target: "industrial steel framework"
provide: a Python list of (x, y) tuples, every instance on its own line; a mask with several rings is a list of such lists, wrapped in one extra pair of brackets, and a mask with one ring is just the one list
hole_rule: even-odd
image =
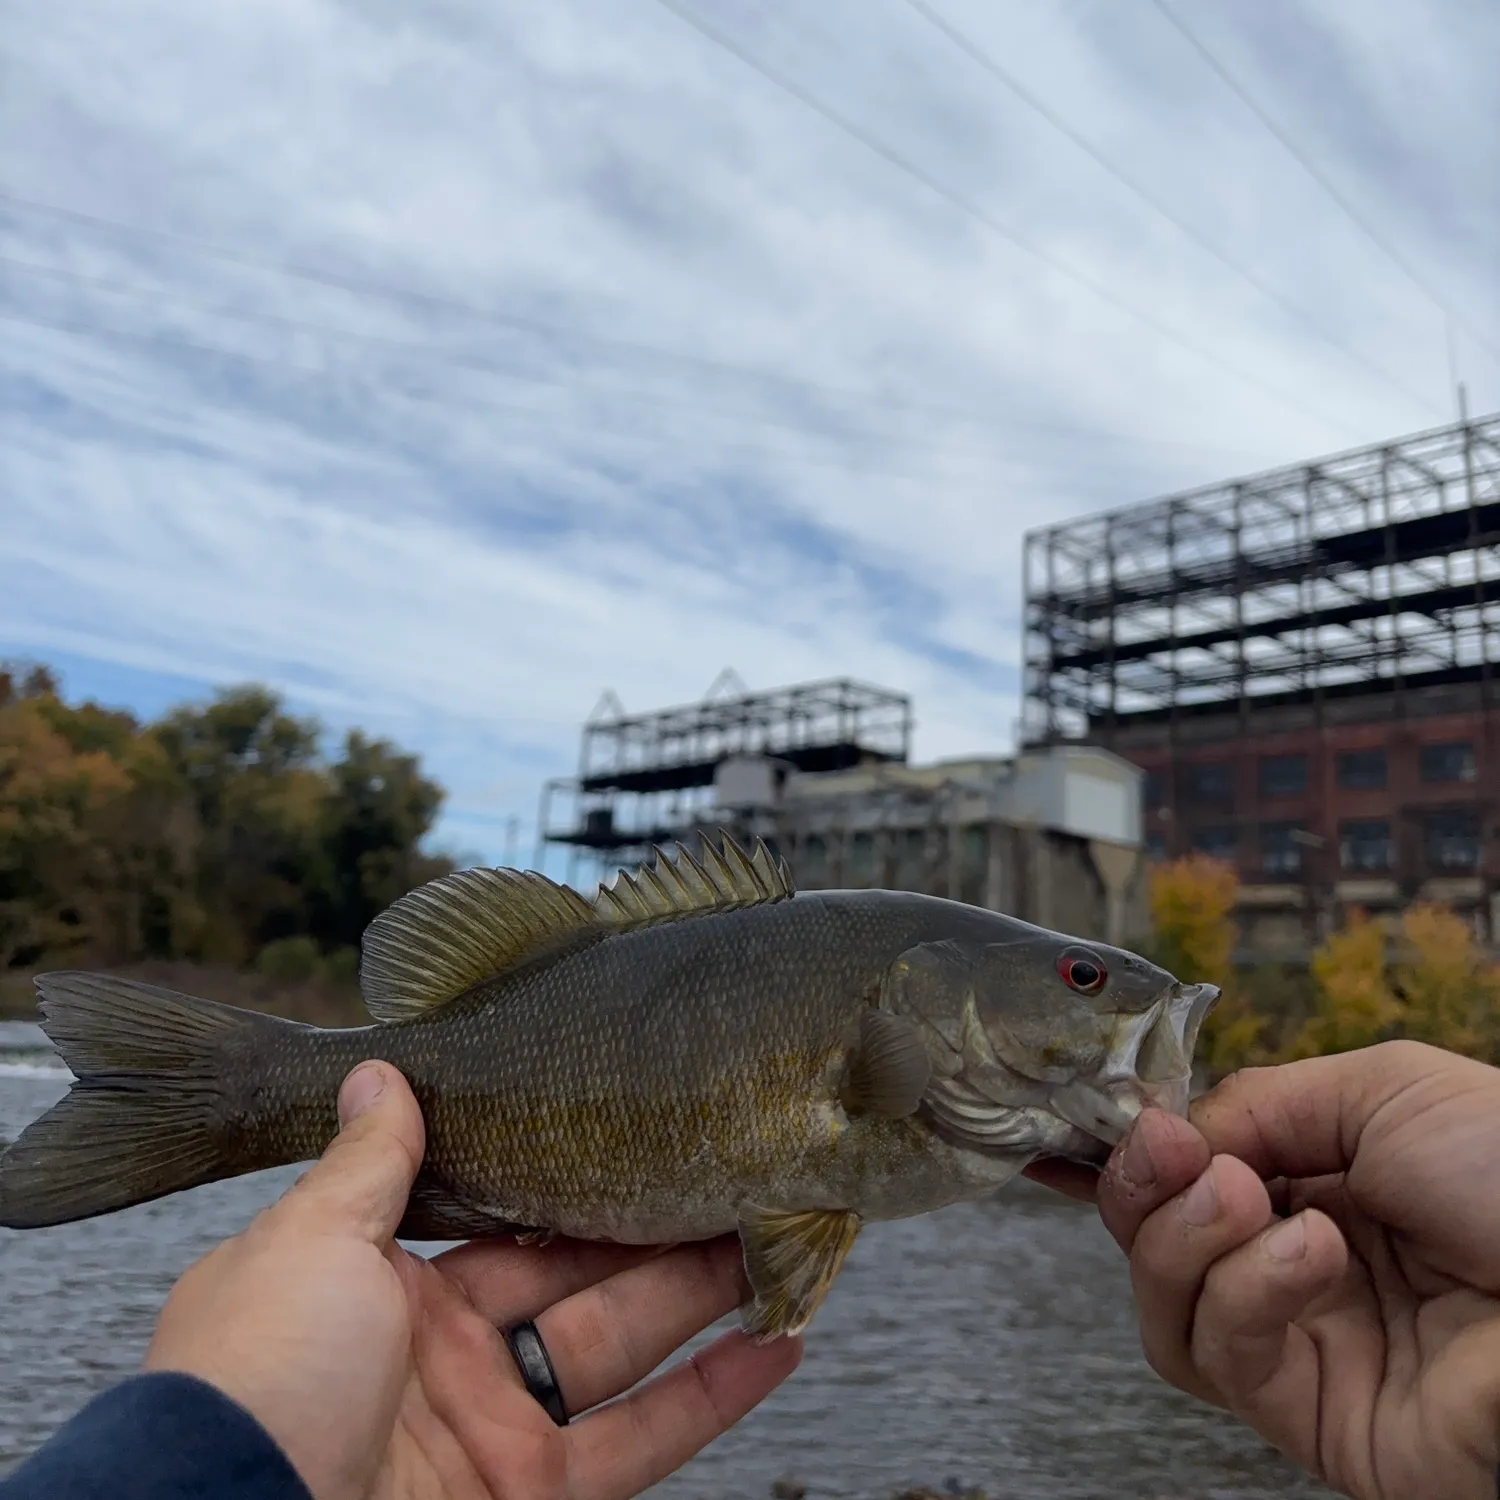
[(1500, 413), (1033, 532), (1025, 538), (1026, 701), (1022, 734), (1031, 745), (1085, 737), (1109, 743), (1115, 727), (1190, 714), (1250, 714), (1258, 707), (1458, 682), (1477, 682), (1487, 704), (1500, 632)]
[(913, 725), (911, 700), (905, 695), (845, 678), (809, 682), (760, 693), (723, 691), (726, 685), (743, 687), (726, 672), (699, 703), (631, 716), (613, 693), (607, 693), (583, 726), (578, 777), (553, 779), (544, 785), (539, 823), (538, 863), (549, 844), (570, 847), (574, 876), (579, 857), (590, 856), (597, 866), (640, 864), (653, 845), (691, 832), (711, 806), (718, 767), (730, 757), (759, 756), (802, 772), (837, 771), (872, 762), (907, 762)]

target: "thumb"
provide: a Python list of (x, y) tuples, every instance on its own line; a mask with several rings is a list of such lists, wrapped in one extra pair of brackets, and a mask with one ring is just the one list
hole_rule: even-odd
[(365, 1061), (344, 1079), (338, 1101), (341, 1129), (320, 1158), (291, 1189), (273, 1211), (277, 1217), (311, 1234), (339, 1234), (382, 1244), (394, 1238), (425, 1150), (425, 1133), (420, 1108), (401, 1072), (383, 1061)]

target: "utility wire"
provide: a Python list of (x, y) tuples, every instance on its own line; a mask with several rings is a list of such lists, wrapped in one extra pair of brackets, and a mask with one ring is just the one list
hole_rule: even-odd
[(1346, 344), (1298, 304), (1290, 300), (1254, 270), (1217, 246), (1103, 153), (968, 36), (924, 0), (905, 0), (906, 4), (940, 32), (1013, 95), (1196, 246), (1261, 293), (1338, 352), (1350, 358), (1394, 390), (1424, 406), (1433, 408), (1430, 398), (1402, 382), (1364, 354)]
[[(1305, 415), (1314, 409), (1305, 397), (1285, 390), (1228, 361), (1208, 347), (1199, 345), (1150, 313), (1117, 296), (1108, 286), (1073, 268), (999, 220), (982, 207), (935, 178), (922, 167), (816, 97), (780, 71), (745, 50), (731, 36), (699, 16), (679, 0), (658, 0), (667, 10), (868, 149), (1016, 248), (1092, 292), (1095, 296), (1201, 360), (1219, 368)], [(1319, 419), (1331, 426), (1344, 427), (1343, 421), (1318, 411)]]
[[(513, 369), (427, 343), (337, 327), (275, 313), (203, 301), (142, 284), (24, 260), (0, 253), (0, 265), (44, 278), (71, 282), (154, 303), (167, 301), (197, 313), (372, 345), (440, 364), (517, 382), (562, 387), (575, 393), (642, 403), (656, 407), (807, 435), (811, 424), (766, 416), (754, 417), (712, 406), (696, 406), (666, 394), (619, 386), (577, 386), (561, 374)], [(1012, 423), (1019, 430), (1035, 424), (1050, 432), (1062, 432), (1077, 441), (1127, 445), (1164, 446), (1205, 453), (1236, 452), (1218, 445), (1197, 444), (1050, 424)], [(938, 445), (909, 435), (895, 436), (888, 426), (879, 433), (882, 440), (930, 448)], [(961, 420), (977, 423), (985, 421), (979, 414), (954, 413)], [(1004, 418), (984, 424), (992, 428), (1004, 425)]]
[(1500, 364), (1500, 348), (1476, 329), (1444, 298), (1307, 155), (1289, 134), (1246, 89), (1200, 38), (1164, 0), (1150, 0), (1156, 9), (1196, 52), (1223, 83), (1229, 88), (1353, 223), (1442, 312), (1465, 330), (1479, 346)]

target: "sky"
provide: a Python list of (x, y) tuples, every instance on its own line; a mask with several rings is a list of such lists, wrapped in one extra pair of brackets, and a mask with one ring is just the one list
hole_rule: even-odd
[(68, 692), (151, 714), (236, 681), (267, 681), (336, 734), (356, 723), (414, 750), (450, 792), (435, 842), (469, 860), (531, 859), (540, 782), (575, 767), (580, 724), (607, 687), (633, 712), (696, 700), (726, 666), (755, 689), (844, 674), (913, 694), (920, 758), (1012, 749), (1020, 704), (1021, 543), (1025, 529), (1451, 422), (1456, 372), (1476, 414), (1500, 408), (1500, 126), (1492, 91), (1500, 12), (1489, 0), (1260, 0), (825, 0), (548, 0), (255, 0), (9, 0), (0, 57), (0, 655), (54, 663)]

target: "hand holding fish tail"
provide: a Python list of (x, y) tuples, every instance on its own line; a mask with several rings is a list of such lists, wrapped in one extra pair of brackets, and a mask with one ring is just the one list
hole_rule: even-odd
[[(468, 1244), (424, 1261), (393, 1241), (425, 1150), (421, 1111), (398, 1070), (368, 1062), (352, 1072), (339, 1095), (341, 1130), (317, 1164), (243, 1232), (186, 1272), (164, 1308), (146, 1359), (147, 1370), (181, 1372), (213, 1384), (254, 1416), (292, 1462), (313, 1500), (511, 1500), (625, 1500), (668, 1474), (744, 1415), (794, 1370), (800, 1358), (800, 1339), (759, 1346), (737, 1331), (644, 1385), (637, 1385), (690, 1338), (743, 1302), (747, 1291), (733, 1238), (665, 1250), (556, 1240), (552, 1245)], [(561, 1427), (527, 1391), (501, 1330), (534, 1319), (571, 1421)]]
[(1328, 1485), (1359, 1500), (1494, 1500), (1500, 1456), (1500, 1200), (1492, 1189), (1500, 1156), (1500, 1070), (1414, 1042), (1395, 1042), (1355, 1052), (1238, 1073), (1194, 1104), (1189, 1121), (1148, 1110), (1112, 1155), (1096, 1191), (1101, 1216), (1130, 1259), (1145, 1351), (1155, 1371), (1172, 1384), (1230, 1411)]

